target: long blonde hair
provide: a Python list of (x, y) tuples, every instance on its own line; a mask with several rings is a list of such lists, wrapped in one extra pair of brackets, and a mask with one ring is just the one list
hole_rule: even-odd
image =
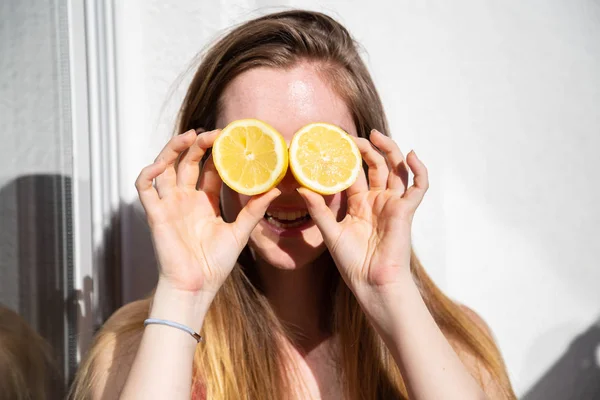
[[(177, 128), (178, 134), (199, 126), (211, 131), (215, 127), (223, 91), (236, 76), (254, 67), (289, 68), (304, 60), (313, 63), (326, 81), (346, 102), (353, 116), (359, 136), (368, 138), (371, 128), (389, 132), (382, 104), (373, 82), (351, 36), (343, 26), (323, 13), (293, 10), (267, 15), (239, 25), (208, 49), (204, 55), (187, 92), (180, 111)], [(290, 389), (284, 360), (286, 355), (278, 338), (290, 334), (278, 319), (259, 286), (254, 274), (253, 262), (246, 249), (242, 254), (237, 265), (216, 296), (204, 322), (202, 335), (207, 338), (207, 343), (198, 346), (195, 356), (194, 388), (210, 399), (283, 399), (289, 397)], [(323, 305), (329, 318), (323, 322), (338, 341), (336, 359), (347, 399), (407, 399), (408, 395), (399, 370), (385, 345), (367, 319), (352, 293), (340, 277), (331, 260), (328, 301)], [(428, 277), (413, 251), (410, 264), (413, 276), (433, 317), (455, 348), (473, 356), (500, 386), (507, 398), (515, 397), (506, 373), (502, 358), (492, 339), (463, 309), (443, 294)], [(103, 329), (98, 336), (86, 362), (82, 365), (73, 394), (75, 398), (83, 398), (93, 379), (92, 369), (93, 361), (111, 339), (143, 330), (142, 320), (147, 316), (148, 301), (138, 304), (122, 323)]]

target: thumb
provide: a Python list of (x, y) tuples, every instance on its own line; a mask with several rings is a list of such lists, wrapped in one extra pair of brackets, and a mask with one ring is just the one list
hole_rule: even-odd
[(252, 197), (243, 209), (241, 210), (233, 224), (235, 231), (239, 241), (244, 244), (246, 243), (252, 231), (263, 217), (270, 203), (282, 193), (278, 188), (274, 188), (265, 193)]
[(332, 243), (339, 234), (340, 229), (341, 229), (333, 213), (326, 204), (323, 196), (306, 188), (303, 187), (296, 189), (304, 200), (307, 206), (310, 215), (320, 230), (327, 244), (328, 243)]

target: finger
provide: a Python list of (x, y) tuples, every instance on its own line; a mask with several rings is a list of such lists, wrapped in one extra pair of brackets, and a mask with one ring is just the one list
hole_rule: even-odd
[(200, 172), (200, 162), (202, 159), (208, 148), (212, 147), (214, 141), (218, 135), (218, 131), (216, 129), (215, 131), (200, 133), (189, 149), (181, 156), (177, 170), (177, 185), (184, 188), (195, 190), (198, 183), (198, 179)]
[(389, 172), (385, 158), (379, 153), (367, 139), (362, 138), (352, 137), (356, 143), (362, 156), (368, 167), (369, 186), (371, 190), (384, 190), (386, 189)]
[(270, 203), (282, 193), (278, 188), (274, 188), (267, 192), (253, 197), (252, 197), (243, 209), (241, 210), (233, 224), (235, 233), (240, 245), (245, 245), (252, 231), (263, 217)]
[(314, 192), (306, 188), (302, 187), (297, 189), (297, 190), (306, 203), (310, 216), (315, 222), (322, 234), (326, 244), (330, 244), (334, 243), (339, 234), (341, 228), (338, 223), (335, 216), (331, 210), (326, 204), (325, 199), (319, 194)]
[(361, 165), (361, 169), (358, 176), (356, 180), (346, 191), (347, 197), (349, 198), (356, 194), (363, 192), (367, 192), (369, 189), (368, 184), (365, 173), (364, 169)]
[(389, 164), (390, 173), (388, 179), (388, 188), (400, 191), (404, 193), (408, 185), (408, 169), (407, 169), (404, 157), (400, 149), (393, 139), (374, 129), (371, 132), (370, 138), (375, 146), (384, 152), (386, 158)]
[(219, 198), (220, 192), (222, 185), (222, 181), (215, 167), (212, 155), (211, 154), (204, 164), (200, 178), (198, 188), (203, 191), (208, 195), (211, 200)]
[(413, 211), (418, 207), (429, 187), (428, 171), (426, 167), (416, 155), (415, 151), (411, 151), (407, 156), (407, 163), (414, 175), (413, 184), (406, 192), (403, 197), (407, 200), (412, 207)]
[(166, 164), (161, 162), (156, 162), (143, 168), (135, 182), (135, 186), (142, 205), (147, 213), (159, 203), (160, 199), (159, 195), (153, 184), (154, 179), (162, 173), (163, 173), (166, 167)]
[(176, 174), (174, 165), (181, 153), (188, 149), (193, 144), (196, 134), (194, 130), (190, 130), (185, 133), (174, 137), (167, 143), (157, 157), (155, 161), (160, 161), (166, 163), (166, 169), (161, 175), (156, 178), (156, 186), (160, 197), (166, 196), (176, 185)]

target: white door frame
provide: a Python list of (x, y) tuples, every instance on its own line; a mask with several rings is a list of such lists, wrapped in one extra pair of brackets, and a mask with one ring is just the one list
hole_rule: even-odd
[[(79, 311), (77, 318), (77, 342), (68, 347), (76, 346), (76, 359), (78, 363), (89, 347), (93, 335), (120, 302), (119, 223), (119, 191), (115, 51), (115, 32), (112, 0), (68, 0), (68, 17), (73, 154), (73, 232), (74, 261), (73, 288), (78, 293), (76, 301)], [(67, 367), (66, 376), (72, 375), (72, 368)]]

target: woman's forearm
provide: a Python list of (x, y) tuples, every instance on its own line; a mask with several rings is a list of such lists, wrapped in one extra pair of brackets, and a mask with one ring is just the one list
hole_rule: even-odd
[[(184, 399), (189, 400), (191, 391), (193, 364), (193, 360), (197, 342), (192, 336), (184, 331), (167, 326), (151, 324), (145, 328), (139, 348), (122, 393), (120, 399), (146, 399), (153, 398)], [(164, 282), (159, 281), (154, 297), (149, 317), (169, 320), (188, 326), (196, 332), (200, 331), (207, 311), (213, 296), (206, 293), (192, 293), (174, 289)]]
[(486, 399), (487, 397), (464, 365), (439, 328), (425, 304), (418, 289), (413, 280), (409, 278), (399, 285), (374, 292), (362, 297), (370, 299), (362, 306), (386, 344), (402, 373), (410, 398), (418, 400), (449, 399)]

